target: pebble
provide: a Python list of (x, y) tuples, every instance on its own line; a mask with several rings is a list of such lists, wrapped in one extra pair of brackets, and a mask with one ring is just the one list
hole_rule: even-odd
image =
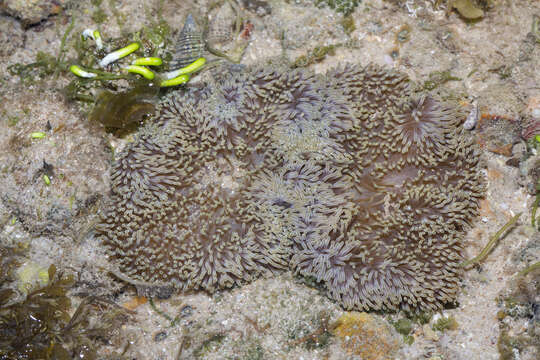
[(466, 120), (463, 125), (463, 127), (467, 130), (471, 130), (475, 127), (479, 117), (478, 104), (479, 103), (475, 100), (472, 104), (472, 108)]
[(32, 1), (8, 0), (4, 0), (0, 6), (0, 13), (5, 13), (14, 17), (20, 19), (21, 23), (25, 28), (38, 23), (52, 15), (59, 14), (66, 2), (66, 0), (54, 0)]
[(429, 324), (424, 324), (422, 330), (423, 328), (423, 332), (426, 339), (434, 341), (438, 341), (439, 339), (439, 337), (431, 327)]

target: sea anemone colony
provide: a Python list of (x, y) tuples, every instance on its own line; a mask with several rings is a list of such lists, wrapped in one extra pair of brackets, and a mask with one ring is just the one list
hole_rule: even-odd
[(303, 69), (293, 70), (277, 65), (268, 64), (229, 72), (200, 86), (194, 85), (167, 95), (158, 106), (155, 116), (140, 132), (137, 140), (122, 153), (113, 166), (111, 200), (96, 230), (122, 277), (136, 285), (214, 291), (289, 269), (324, 283), (330, 295), (348, 309), (395, 310), (435, 310), (455, 300), (461, 270), (462, 248), (460, 241), (476, 214), (483, 189), (477, 151), (460, 126), (462, 120), (455, 108), (427, 94), (415, 93), (407, 77), (401, 73), (372, 65), (365, 67), (349, 65), (331, 70), (325, 75), (317, 75)]

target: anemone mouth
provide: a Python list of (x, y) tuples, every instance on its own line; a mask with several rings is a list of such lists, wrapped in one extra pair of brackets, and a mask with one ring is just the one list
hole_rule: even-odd
[(426, 154), (442, 150), (448, 146), (448, 142), (456, 128), (458, 121), (451, 108), (446, 108), (433, 98), (429, 96), (424, 95), (409, 101), (405, 106), (406, 111), (400, 115), (395, 117), (396, 125), (389, 134), (395, 138), (396, 145), (406, 157), (407, 161), (411, 161), (417, 159), (426, 160)]
[(218, 89), (200, 106), (201, 110), (205, 111), (205, 115), (209, 117), (208, 125), (208, 130), (221, 138), (233, 135), (241, 131), (246, 126), (242, 112), (246, 110), (244, 91), (240, 88), (235, 88), (231, 84), (227, 84), (222, 89)]

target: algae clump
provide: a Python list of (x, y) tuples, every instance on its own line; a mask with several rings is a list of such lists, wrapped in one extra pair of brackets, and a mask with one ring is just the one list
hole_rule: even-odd
[[(111, 338), (113, 330), (126, 321), (125, 311), (110, 301), (92, 296), (85, 298), (77, 308), (74, 314), (70, 317), (71, 301), (66, 292), (74, 285), (73, 276), (57, 274), (55, 265), (50, 265), (46, 275), (48, 282), (44, 285), (38, 285), (29, 290), (22, 300), (13, 289), (7, 288), (0, 290), (0, 359), (53, 359), (58, 360), (81, 359), (96, 359), (97, 340)], [(101, 312), (99, 325), (92, 324), (89, 320), (90, 305), (98, 303), (107, 306), (114, 305), (112, 311)], [(1, 274), (2, 286), (7, 283), (8, 278), (5, 274)], [(45, 273), (39, 276), (45, 279)]]
[(446, 330), (455, 330), (458, 328), (458, 324), (454, 317), (452, 316), (448, 316), (450, 317), (442, 317), (435, 322), (432, 326), (433, 330), (444, 332)]
[(123, 92), (115, 93), (105, 90), (97, 97), (96, 104), (90, 116), (91, 121), (95, 121), (103, 124), (106, 128), (121, 129), (135, 127), (143, 123), (145, 119), (152, 115), (154, 111), (154, 106), (152, 102), (159, 92), (159, 87), (156, 83), (141, 81), (130, 90)]
[(361, 0), (315, 0), (315, 6), (321, 6), (326, 5), (331, 8), (335, 10), (336, 12), (344, 14), (345, 16), (351, 14), (359, 4)]
[(470, 0), (452, 0), (451, 3), (451, 7), (455, 9), (460, 15), (469, 20), (473, 20), (483, 18), (484, 14), (483, 10), (475, 6), (475, 4)]

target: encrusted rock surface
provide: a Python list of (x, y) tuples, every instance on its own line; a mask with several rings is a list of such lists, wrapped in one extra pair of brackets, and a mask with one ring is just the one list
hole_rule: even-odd
[(0, 4), (0, 11), (4, 13), (20, 19), (21, 23), (26, 27), (36, 24), (52, 15), (55, 15), (61, 12), (67, 1), (68, 0), (3, 0)]

